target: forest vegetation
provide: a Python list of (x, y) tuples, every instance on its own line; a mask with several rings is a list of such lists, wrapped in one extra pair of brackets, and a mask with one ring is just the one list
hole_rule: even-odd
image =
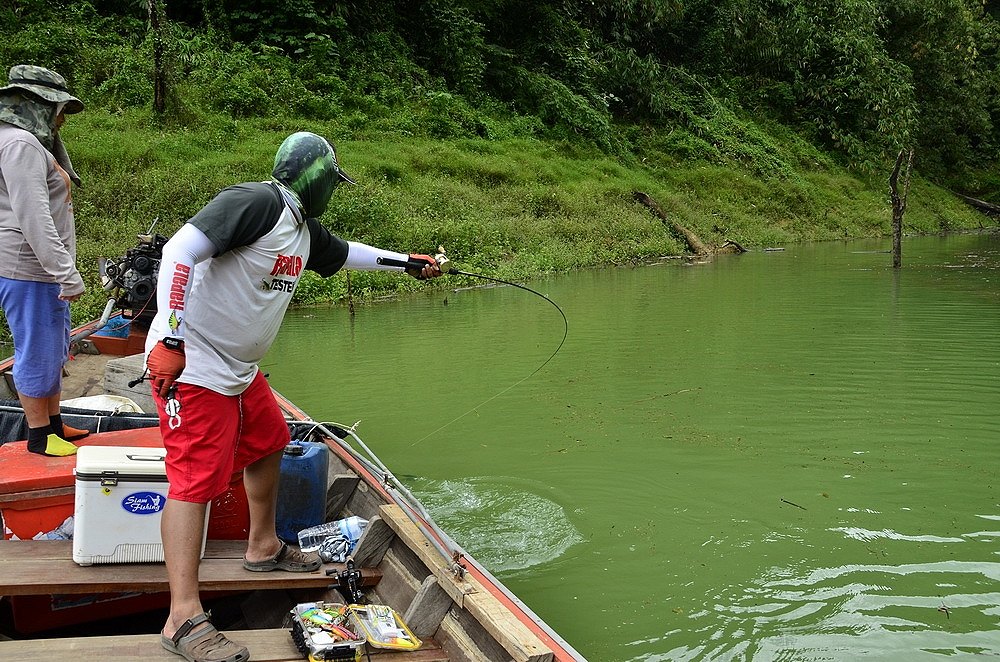
[[(92, 317), (106, 299), (96, 270), (97, 258), (119, 256), (151, 227), (168, 236), (225, 185), (268, 178), (276, 145), (293, 130), (314, 130), (335, 142), (343, 166), (360, 184), (339, 189), (322, 222), (345, 238), (403, 251), (434, 252), (440, 244), (463, 268), (513, 280), (577, 268), (632, 264), (685, 251), (683, 239), (633, 197), (645, 191), (669, 217), (715, 247), (731, 240), (753, 249), (800, 241), (887, 236), (892, 217), (887, 180), (898, 153), (914, 150), (914, 169), (904, 226), (908, 234), (993, 227), (995, 222), (954, 194), (1000, 202), (1000, 26), (1000, 9), (981, 0), (180, 0), (7, 0), (0, 4), (0, 69), (21, 63), (45, 65), (63, 74), (88, 110), (69, 119), (62, 132), (84, 184), (74, 192), (81, 267), (90, 289), (73, 314), (76, 322)], [(365, 297), (426, 286), (409, 279), (365, 272), (351, 274), (352, 297)], [(304, 279), (295, 296), (297, 303), (339, 301), (346, 295), (346, 277)]]

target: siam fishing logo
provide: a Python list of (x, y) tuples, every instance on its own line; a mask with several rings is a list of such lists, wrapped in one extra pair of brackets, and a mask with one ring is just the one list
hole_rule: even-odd
[(152, 492), (138, 492), (127, 495), (121, 502), (123, 509), (132, 514), (141, 515), (149, 515), (158, 513), (163, 510), (166, 501), (164, 496), (160, 494)]

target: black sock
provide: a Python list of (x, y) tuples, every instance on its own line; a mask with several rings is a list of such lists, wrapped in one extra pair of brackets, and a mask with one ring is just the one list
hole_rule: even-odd
[(38, 428), (28, 428), (27, 450), (31, 452), (44, 455), (47, 447), (47, 441), (48, 437), (52, 432), (51, 426), (45, 426)]
[(63, 423), (60, 412), (50, 416), (50, 421), (51, 431), (62, 439), (68, 441), (75, 441), (86, 437), (91, 433), (87, 430), (80, 430), (67, 426)]

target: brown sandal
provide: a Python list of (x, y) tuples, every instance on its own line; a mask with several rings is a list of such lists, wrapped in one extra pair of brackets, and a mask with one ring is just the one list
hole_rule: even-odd
[(313, 554), (307, 554), (289, 547), (286, 542), (282, 542), (281, 547), (274, 557), (263, 561), (253, 562), (248, 561), (244, 558), (243, 565), (245, 569), (257, 572), (265, 572), (277, 570), (292, 572), (309, 572), (317, 570), (322, 564), (321, 558)]
[[(161, 634), (161, 644), (166, 650), (182, 656), (190, 662), (246, 662), (250, 657), (248, 649), (231, 641), (211, 624), (208, 613), (203, 613), (186, 621), (171, 638)], [(190, 632), (201, 623), (207, 623), (207, 627), (203, 628), (196, 633)]]

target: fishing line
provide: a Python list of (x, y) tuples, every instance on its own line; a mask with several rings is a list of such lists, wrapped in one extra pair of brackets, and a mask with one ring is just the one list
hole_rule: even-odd
[[(535, 295), (545, 300), (557, 310), (562, 318), (564, 325), (563, 335), (557, 347), (548, 357), (529, 374), (458, 416), (417, 440), (410, 445), (413, 446), (432, 436), (476, 410), (508, 392), (529, 379), (547, 365), (561, 349), (568, 335), (568, 320), (564, 312), (559, 305), (545, 295), (529, 287), (513, 282), (502, 279), (471, 272), (462, 271), (452, 267), (448, 266), (444, 272), (448, 274), (467, 276), (515, 287)], [(423, 262), (416, 262), (412, 263), (383, 258), (379, 258), (379, 263), (388, 265), (419, 269), (427, 264)]]
[(432, 436), (476, 410), (508, 392), (529, 379), (543, 368), (560, 350), (568, 336), (568, 320), (564, 312), (559, 305), (543, 294), (529, 287), (501, 279), (475, 273), (463, 271), (452, 268), (446, 273), (473, 277), (515, 287), (536, 295), (551, 304), (560, 314), (564, 323), (564, 330), (563, 335), (556, 349), (539, 365), (531, 373), (485, 400), (462, 414), (449, 421), (411, 444), (413, 446)]

